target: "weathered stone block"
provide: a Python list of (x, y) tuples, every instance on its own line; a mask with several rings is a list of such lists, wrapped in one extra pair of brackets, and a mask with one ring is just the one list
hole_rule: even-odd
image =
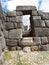
[(47, 51), (49, 51), (49, 44), (44, 45), (40, 46), (42, 47), (42, 50)]
[(6, 22), (4, 23), (5, 25), (5, 29), (7, 30), (14, 29), (14, 24), (11, 22)]
[(17, 39), (22, 38), (22, 29), (12, 29), (14, 30), (10, 30), (9, 33), (9, 38), (16, 38)]
[(33, 39), (30, 37), (26, 37), (24, 38), (23, 38), (21, 42), (18, 44), (21, 46), (32, 46), (33, 44)]
[(22, 22), (22, 16), (18, 16), (14, 17), (10, 17), (10, 21), (13, 22)]
[(9, 11), (11, 12), (7, 12), (7, 16), (9, 17), (13, 17), (11, 16), (15, 17), (16, 15), (16, 11)]
[(49, 20), (45, 20), (46, 27), (49, 27)]
[(34, 23), (34, 27), (40, 27), (40, 21), (42, 20), (33, 20), (32, 22)]
[(17, 23), (17, 28), (22, 28), (22, 24), (23, 25), (20, 21), (20, 23)]
[(37, 11), (32, 11), (32, 14), (30, 15), (38, 15)]
[(2, 49), (3, 51), (6, 47), (6, 45), (4, 37), (3, 32), (0, 31), (0, 41)]
[(40, 23), (40, 27), (46, 27), (44, 20), (41, 20)]
[(41, 37), (41, 43), (43, 44), (47, 44), (48, 42), (48, 41), (47, 37)]
[(32, 46), (31, 49), (31, 51), (40, 51), (41, 47), (39, 46)]
[(29, 47), (24, 47), (23, 50), (25, 52), (31, 52), (31, 48)]
[(24, 14), (20, 11), (16, 11), (16, 16), (22, 16)]
[(6, 17), (6, 21), (9, 22), (10, 21), (10, 17)]
[(43, 36), (49, 36), (49, 28), (35, 28), (35, 36), (40, 36), (38, 37)]
[(5, 38), (8, 38), (8, 31), (4, 30), (3, 33)]
[(44, 13), (41, 18), (44, 20), (48, 20), (49, 18), (49, 13)]
[(45, 12), (39, 11), (38, 10), (38, 15), (43, 15), (44, 13)]
[(39, 37), (33, 37), (34, 46), (35, 45), (41, 45), (41, 38)]
[(12, 51), (16, 50), (16, 46), (13, 46), (8, 48), (10, 49), (8, 50)]
[(30, 10), (37, 10), (35, 6), (17, 6), (16, 9), (17, 11), (21, 11)]
[(10, 39), (6, 39), (6, 45), (9, 46), (17, 46), (17, 40)]
[(16, 48), (17, 50), (21, 50), (23, 49), (19, 46), (17, 46)]
[(41, 19), (41, 16), (33, 16), (33, 18), (32, 16), (33, 20), (35, 19), (39, 20), (37, 19)]
[(17, 23), (12, 23), (14, 24), (14, 28), (17, 29)]
[(41, 45), (41, 49), (42, 51), (46, 51), (46, 45)]

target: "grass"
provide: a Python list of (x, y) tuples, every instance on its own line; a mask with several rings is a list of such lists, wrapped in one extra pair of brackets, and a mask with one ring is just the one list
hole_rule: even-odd
[(49, 51), (38, 51), (27, 53), (25, 53), (21, 51), (9, 51), (7, 52), (6, 52), (4, 57), (5, 63), (5, 65), (49, 65)]

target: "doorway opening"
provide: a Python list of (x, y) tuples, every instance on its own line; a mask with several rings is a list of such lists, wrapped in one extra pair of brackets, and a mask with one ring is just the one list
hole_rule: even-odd
[(30, 37), (30, 15), (23, 15), (22, 19), (23, 23), (23, 37)]

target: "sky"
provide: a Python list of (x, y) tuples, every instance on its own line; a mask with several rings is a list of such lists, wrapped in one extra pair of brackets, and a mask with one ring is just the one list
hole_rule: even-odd
[[(3, 11), (7, 12), (8, 11), (12, 11), (16, 9), (16, 6), (20, 5), (23, 6), (27, 6), (25, 5), (29, 6), (27, 5), (36, 6), (37, 10), (40, 10), (45, 12), (49, 12), (49, 0), (0, 0), (0, 1), (2, 4)], [(29, 16), (24, 16), (23, 19), (24, 23), (26, 21), (29, 21), (23, 24), (27, 24), (30, 25), (29, 20)], [(28, 18), (27, 19), (27, 17), (28, 17)]]

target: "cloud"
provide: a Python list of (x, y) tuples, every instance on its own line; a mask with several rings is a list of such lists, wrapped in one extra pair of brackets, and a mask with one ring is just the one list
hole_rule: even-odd
[(39, 0), (38, 5), (38, 9), (45, 12), (49, 12), (49, 0)]
[(38, 6), (37, 7), (38, 3), (38, 0), (11, 0), (13, 1), (8, 1), (8, 2), (7, 6), (8, 5), (7, 9), (11, 10), (11, 11), (17, 8), (16, 7), (16, 6), (21, 5), (21, 6), (24, 5), (28, 5), (26, 6), (30, 5), (34, 6), (34, 4), (37, 8)]

